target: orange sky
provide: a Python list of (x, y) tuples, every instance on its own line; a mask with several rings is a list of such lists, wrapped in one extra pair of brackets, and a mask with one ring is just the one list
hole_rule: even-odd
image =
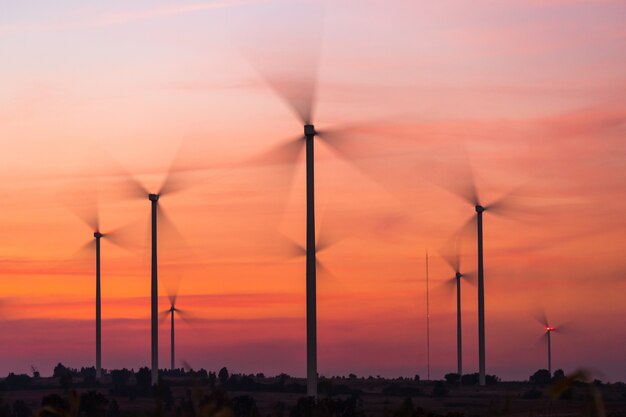
[[(333, 276), (319, 277), (319, 370), (321, 374), (426, 375), (424, 254), (430, 252), (432, 377), (455, 370), (455, 299), (439, 285), (454, 274), (439, 255), (446, 241), (472, 214), (474, 209), (445, 188), (464, 183), (469, 162), (485, 204), (515, 189), (519, 209), (508, 218), (485, 214), (487, 370), (506, 379), (524, 378), (545, 364), (544, 347), (535, 343), (543, 331), (532, 315), (543, 308), (554, 323), (569, 323), (571, 331), (553, 339), (554, 367), (591, 367), (601, 379), (626, 380), (624, 279), (626, 239), (626, 76), (625, 4), (618, 1), (443, 1), (417, 5), (410, 1), (382, 2), (343, 0), (312, 8), (309, 3), (242, 0), (172, 2), (136, 1), (122, 5), (64, 0), (51, 5), (30, 1), (2, 5), (0, 20), (1, 77), (0, 90), (1, 185), (0, 244), (0, 373), (29, 371), (32, 364), (48, 374), (57, 361), (76, 367), (93, 364), (94, 266), (88, 252), (80, 251), (92, 232), (71, 212), (98, 207), (103, 231), (124, 227), (128, 250), (103, 242), (103, 367), (143, 367), (149, 360), (149, 313), (148, 202), (123, 195), (117, 163), (150, 189), (157, 189), (173, 160), (176, 168), (213, 167), (185, 175), (194, 188), (162, 198), (162, 205), (181, 235), (165, 228), (159, 241), (161, 308), (167, 308), (167, 292), (179, 287), (179, 305), (195, 319), (178, 327), (178, 359), (199, 368), (301, 375), (305, 374), (304, 260), (289, 258), (289, 240), (304, 242), (304, 171), (301, 159), (291, 185), (288, 167), (243, 163), (284, 139), (301, 134), (301, 124), (258, 72), (278, 70), (283, 78), (307, 76), (320, 40), (316, 127), (367, 125), (351, 132), (350, 150), (359, 158), (348, 162), (320, 140), (316, 149), (317, 214), (321, 232), (338, 242), (319, 256)], [(476, 288), (464, 286), (464, 363), (468, 373), (477, 367)], [(474, 241), (463, 248), (463, 266), (476, 269)], [(161, 363), (165, 366), (169, 353), (166, 324), (161, 327)]]

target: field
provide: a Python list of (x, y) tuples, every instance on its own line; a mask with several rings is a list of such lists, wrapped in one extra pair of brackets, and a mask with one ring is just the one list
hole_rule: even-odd
[[(558, 384), (540, 385), (523, 382), (501, 382), (487, 387), (469, 386), (430, 381), (346, 378), (324, 379), (320, 381), (320, 400), (317, 407), (303, 401), (304, 380), (293, 378), (259, 378), (250, 376), (245, 388), (229, 381), (221, 386), (218, 380), (212, 389), (209, 381), (201, 378), (177, 377), (164, 378), (164, 389), (155, 397), (150, 388), (142, 390), (132, 378), (123, 389), (114, 389), (110, 377), (104, 377), (100, 384), (88, 386), (77, 377), (70, 387), (61, 388), (58, 378), (41, 378), (28, 389), (4, 389), (0, 395), (5, 408), (21, 400), (28, 409), (34, 412), (42, 407), (42, 398), (55, 394), (80, 410), (80, 415), (92, 416), (137, 416), (160, 415), (167, 416), (212, 415), (244, 417), (269, 416), (283, 417), (366, 416), (415, 417), (428, 416), (626, 416), (626, 386), (622, 384), (588, 384), (577, 382), (559, 388)], [(89, 391), (101, 392), (100, 400), (86, 400)], [(203, 415), (199, 410), (208, 405), (211, 411)], [(82, 398), (83, 404), (78, 406), (78, 398)], [(231, 380), (236, 380), (237, 376), (231, 376)], [(110, 406), (114, 400), (117, 406)]]

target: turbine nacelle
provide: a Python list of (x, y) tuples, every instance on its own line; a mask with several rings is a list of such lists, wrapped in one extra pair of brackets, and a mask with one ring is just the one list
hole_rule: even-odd
[(94, 237), (95, 239), (99, 239), (103, 237), (104, 236), (101, 232), (97, 231), (94, 232)]
[(475, 207), (475, 209), (477, 213), (481, 213), (485, 211), (486, 209), (486, 208), (479, 204), (478, 203)]
[(305, 124), (304, 127), (304, 134), (307, 139), (311, 139), (312, 138), (316, 135), (316, 131), (315, 130), (314, 125), (310, 124)]
[(455, 276), (456, 280), (460, 280), (463, 276), (460, 272), (456, 272)]
[(553, 326), (546, 325), (545, 328), (547, 332), (551, 332), (557, 330), (557, 328), (555, 327), (551, 327)]
[(153, 202), (157, 202), (159, 198), (159, 194), (148, 194), (148, 196), (149, 200)]

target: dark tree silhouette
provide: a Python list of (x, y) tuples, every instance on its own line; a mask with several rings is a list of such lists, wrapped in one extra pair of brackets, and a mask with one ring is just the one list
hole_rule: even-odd
[(136, 372), (135, 377), (137, 382), (137, 386), (143, 388), (149, 388), (151, 385), (151, 372), (150, 368), (146, 367), (142, 367)]
[(67, 392), (72, 385), (72, 379), (73, 381), (72, 373), (68, 371), (59, 377), (59, 383), (62, 388)]
[(461, 378), (461, 376), (457, 373), (449, 373), (444, 376), (445, 379), (448, 384), (458, 384)]
[(92, 386), (96, 384), (96, 371), (95, 367), (82, 367), (79, 372), (78, 374), (83, 378), (83, 381), (84, 385), (88, 386)]
[(118, 394), (122, 393), (125, 389), (127, 383), (132, 373), (127, 369), (125, 368), (120, 370), (113, 370), (110, 372), (113, 389), (114, 393)]
[(31, 377), (25, 374), (19, 374), (9, 373), (9, 375), (5, 378), (4, 383), (6, 389), (13, 390), (17, 390), (28, 389), (31, 387), (32, 381)]
[(545, 385), (551, 383), (552, 380), (550, 372), (546, 369), (541, 369), (537, 371), (534, 374), (529, 377), (529, 382), (536, 384)]
[(226, 367), (222, 367), (224, 368), (221, 368), (218, 374), (218, 378), (220, 382), (221, 385), (226, 385), (229, 380), (229, 373)]

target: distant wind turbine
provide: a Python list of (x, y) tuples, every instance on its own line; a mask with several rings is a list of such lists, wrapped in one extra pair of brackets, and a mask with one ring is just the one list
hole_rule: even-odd
[(462, 300), (461, 293), (461, 284), (463, 279), (468, 280), (472, 280), (472, 275), (465, 273), (461, 273), (461, 260), (459, 250), (459, 240), (457, 235), (454, 239), (455, 247), (452, 254), (448, 253), (443, 254), (444, 259), (456, 274), (452, 278), (447, 280), (446, 284), (454, 286), (456, 289), (457, 336), (457, 373), (460, 377), (463, 371), (462, 360), (462, 308), (461, 304)]
[(167, 318), (169, 316), (170, 320), (171, 330), (171, 364), (170, 369), (173, 370), (175, 369), (175, 315), (177, 315), (185, 321), (186, 312), (176, 307), (177, 296), (177, 292), (175, 292), (167, 295), (170, 303), (170, 307), (166, 310), (161, 313), (163, 318)]
[(175, 229), (167, 214), (162, 207), (160, 203), (162, 197), (173, 193), (182, 191), (191, 186), (188, 182), (183, 180), (179, 175), (190, 171), (208, 169), (208, 167), (201, 167), (195, 166), (192, 168), (179, 167), (175, 169), (174, 164), (180, 161), (174, 160), (174, 162), (167, 172), (164, 180), (157, 192), (151, 192), (129, 174), (124, 171), (123, 174), (127, 181), (130, 188), (131, 195), (149, 199), (151, 208), (151, 325), (151, 381), (152, 385), (158, 384), (158, 326), (159, 322), (158, 299), (158, 244), (157, 233), (159, 220), (168, 224), (170, 228)]
[(101, 346), (102, 339), (101, 336), (101, 239), (105, 238), (115, 244), (122, 246), (122, 242), (118, 239), (119, 231), (113, 231), (105, 233), (101, 232), (97, 206), (87, 207), (87, 212), (84, 210), (73, 210), (76, 215), (83, 220), (88, 227), (93, 231), (93, 238), (95, 239), (84, 246), (85, 249), (90, 249), (95, 246), (95, 264), (96, 286), (96, 293), (95, 298), (96, 304), (95, 308), (96, 334), (96, 378), (101, 378), (102, 351)]
[(552, 333), (559, 333), (563, 331), (563, 326), (554, 326), (550, 324), (545, 314), (541, 315), (543, 316), (537, 318), (537, 320), (544, 328), (545, 332), (541, 339), (547, 341), (547, 358), (548, 370), (551, 376), (552, 374), (552, 350), (551, 339)]
[(450, 188), (448, 189), (472, 205), (476, 213), (477, 248), (478, 268), (477, 273), (478, 283), (478, 322), (479, 384), (482, 386), (486, 385), (486, 351), (485, 338), (485, 303), (484, 266), (483, 243), (483, 213), (488, 212), (500, 215), (505, 215), (510, 208), (510, 199), (514, 193), (507, 194), (492, 203), (487, 205), (482, 204), (480, 200), (475, 182), (473, 173), (468, 163), (465, 171), (462, 176), (461, 180), (465, 182), (462, 188)]

